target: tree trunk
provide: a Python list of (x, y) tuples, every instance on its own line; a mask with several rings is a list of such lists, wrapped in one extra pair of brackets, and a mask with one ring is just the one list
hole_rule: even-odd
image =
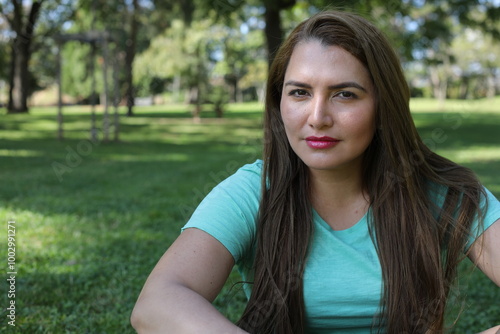
[(283, 34), (281, 26), (280, 10), (275, 8), (274, 6), (267, 6), (265, 14), (265, 30), (266, 42), (268, 54), (268, 62), (270, 67), (274, 59), (275, 54), (281, 43), (283, 38)]
[(177, 73), (174, 77), (172, 85), (173, 98), (173, 102), (179, 102), (180, 100), (181, 81), (181, 76), (178, 74)]
[(132, 0), (133, 6), (131, 15), (130, 28), (129, 35), (126, 44), (125, 66), (126, 76), (126, 92), (127, 112), (127, 116), (133, 116), (133, 107), (135, 104), (135, 95), (133, 83), (133, 64), (135, 56), (136, 48), (136, 43), (138, 26), (137, 17), (137, 12), (139, 8), (138, 0)]
[(91, 44), (91, 53), (89, 69), (90, 74), (91, 78), (91, 94), (90, 98), (91, 108), (91, 126), (90, 137), (92, 142), (95, 143), (98, 141), (97, 135), (96, 114), (97, 95), (96, 90), (96, 81), (95, 68), (96, 50), (96, 46), (93, 41)]
[(119, 141), (119, 113), (118, 109), (120, 97), (119, 89), (118, 70), (118, 60), (115, 58), (118, 53), (117, 48), (115, 43), (115, 47), (114, 52), (116, 56), (112, 57), (113, 63), (113, 96), (114, 118), (114, 141), (117, 142)]
[(236, 88), (237, 89), (236, 100), (236, 102), (241, 103), (243, 102), (243, 93), (242, 88), (241, 90), (238, 84)]
[(291, 7), (296, 4), (296, 0), (264, 0), (266, 11), (264, 15), (265, 21), (265, 30), (266, 42), (268, 53), (268, 61), (270, 67), (277, 51), (283, 40), (283, 33), (281, 23), (280, 11)]
[(62, 71), (61, 50), (62, 46), (60, 42), (58, 40), (57, 45), (57, 75), (58, 97), (58, 112), (57, 116), (58, 124), (58, 139), (63, 141), (64, 137), (63, 127), (62, 100)]
[(466, 99), (468, 95), (469, 87), (469, 77), (467, 76), (462, 76), (461, 79), (459, 95), (460, 100), (461, 99)]
[(26, 50), (26, 44), (15, 42), (14, 48), (16, 49), (15, 53), (16, 57), (13, 61), (13, 74), (10, 98), (11, 98), (9, 113), (19, 113), (28, 112), (27, 100), (28, 98), (28, 74), (27, 70), (29, 54), (29, 50)]
[(189, 93), (189, 103), (193, 105), (194, 105), (192, 111), (193, 120), (195, 123), (199, 123), (201, 119), (201, 109), (200, 88), (198, 82), (197, 84), (196, 84), (190, 88)]
[(106, 31), (105, 37), (102, 43), (103, 59), (104, 57), (102, 72), (103, 70), (103, 83), (104, 87), (101, 102), (102, 104), (104, 101), (104, 111), (103, 124), (104, 140), (106, 143), (109, 139), (109, 130), (110, 126), (109, 111), (109, 101), (108, 78), (108, 57), (109, 59), (108, 50), (108, 36)]
[(438, 101), (439, 109), (443, 109), (446, 98), (447, 88), (447, 78), (441, 72), (442, 69), (436, 66), (430, 68), (430, 78), (433, 90), (433, 95)]
[(226, 75), (226, 82), (228, 83), (229, 89), (230, 100), (228, 100), (232, 103), (239, 102), (237, 101), (238, 95), (238, 79), (236, 75), (232, 74), (228, 75)]
[(29, 73), (28, 65), (32, 54), (31, 46), (34, 28), (40, 11), (43, 0), (38, 1), (33, 1), (27, 22), (23, 25), (23, 13), (22, 4), (13, 0), (14, 11), (14, 15), (13, 19), (9, 21), (11, 28), (16, 32), (16, 37), (13, 41), (11, 59), (11, 65), (9, 81), (10, 86), (9, 89), (8, 113), (19, 113), (28, 112), (28, 107), (27, 102), (30, 90)]
[(490, 70), (490, 72), (488, 76), (487, 74), (486, 85), (487, 83), (486, 97), (490, 99), (492, 99), (495, 97), (496, 91), (495, 82), (494, 78), (495, 79), (493, 70)]

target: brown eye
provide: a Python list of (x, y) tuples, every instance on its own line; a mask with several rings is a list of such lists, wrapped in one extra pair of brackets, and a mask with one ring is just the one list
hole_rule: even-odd
[(295, 89), (291, 91), (290, 91), (288, 95), (290, 96), (299, 97), (307, 96), (307, 91), (302, 89)]
[(352, 92), (348, 91), (342, 91), (338, 93), (334, 96), (337, 96), (343, 99), (353, 99), (357, 98), (357, 95)]

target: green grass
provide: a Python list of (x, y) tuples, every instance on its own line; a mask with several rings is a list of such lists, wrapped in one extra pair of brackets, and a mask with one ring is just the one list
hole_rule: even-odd
[[(64, 109), (66, 141), (57, 141), (56, 112), (54, 108), (34, 108), (29, 115), (0, 115), (0, 252), (6, 269), (7, 255), (7, 220), (16, 220), (16, 328), (7, 325), (8, 285), (4, 283), (0, 289), (0, 333), (133, 333), (128, 320), (132, 308), (146, 278), (158, 259), (175, 238), (193, 210), (210, 189), (242, 165), (261, 157), (261, 106), (257, 104), (230, 105), (225, 119), (216, 119), (209, 110), (203, 112), (201, 124), (193, 123), (185, 105), (138, 107), (134, 118), (121, 117), (121, 142), (89, 142), (90, 112), (86, 107), (69, 107)], [(433, 100), (415, 102), (415, 119), (423, 139), (441, 153), (472, 168), (487, 187), (500, 197), (500, 151), (499, 112), (492, 109), (500, 100), (493, 102), (447, 102), (443, 111)], [(500, 323), (500, 291), (477, 270), (472, 272), (464, 266), (467, 285), (461, 293), (467, 296), (455, 333), (467, 333)], [(215, 304), (234, 321), (244, 305), (238, 274), (234, 272)], [(7, 270), (3, 268), (0, 277), (6, 282)], [(102, 112), (98, 111), (98, 126), (102, 125)]]

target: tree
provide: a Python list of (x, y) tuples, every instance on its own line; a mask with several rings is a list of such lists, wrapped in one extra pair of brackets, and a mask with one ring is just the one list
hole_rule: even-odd
[[(142, 91), (148, 93), (154, 93), (150, 91), (152, 78), (171, 79), (173, 82), (176, 77), (184, 77), (191, 63), (193, 64), (192, 55), (185, 51), (186, 37), (191, 35), (190, 28), (187, 28), (183, 20), (172, 20), (170, 28), (166, 29), (163, 33), (151, 39), (149, 47), (143, 53), (138, 54), (133, 66), (134, 72), (134, 84), (142, 88)], [(164, 51), (169, 50), (169, 52)]]
[(96, 93), (103, 92), (104, 85), (102, 81), (103, 75), (101, 66), (94, 66), (95, 76), (95, 85), (91, 84), (92, 79), (91, 66), (91, 62), (103, 63), (103, 59), (100, 50), (97, 50), (95, 59), (92, 54), (92, 46), (88, 43), (84, 43), (77, 41), (71, 41), (64, 44), (62, 51), (62, 88), (63, 92), (76, 98), (78, 102), (83, 103), (88, 102), (92, 97), (92, 92), (96, 90)]
[(450, 49), (456, 35), (460, 33), (460, 29), (470, 27), (487, 34), (500, 41), (500, 28), (497, 23), (500, 18), (500, 8), (489, 2), (481, 2), (473, 0), (455, 0), (449, 1), (433, 0), (424, 2), (418, 1), (410, 1), (406, 3), (405, 15), (406, 28), (411, 27), (406, 35), (407, 41), (406, 46), (411, 50), (405, 54), (411, 54), (416, 60), (425, 63), (428, 70), (428, 74), (433, 90), (434, 96), (442, 102), (446, 99), (450, 82), (454, 74), (453, 69), (455, 58)]
[[(0, 36), (0, 81), (6, 81), (8, 78), (8, 73), (7, 69), (9, 68), (9, 55), (8, 51), (9, 47), (8, 40), (5, 36)], [(7, 31), (8, 29), (8, 23), (0, 17), (0, 31)]]
[(284, 37), (284, 33), (282, 25), (281, 12), (286, 9), (293, 7), (297, 1), (295, 0), (261, 0), (247, 1), (237, 0), (233, 1), (227, 0), (219, 0), (215, 1), (202, 1), (200, 8), (200, 11), (206, 14), (213, 11), (215, 12), (218, 21), (224, 20), (227, 26), (231, 21), (232, 13), (240, 12), (248, 6), (262, 8), (261, 12), (263, 16), (265, 24), (264, 30), (266, 47), (268, 55), (268, 63), (271, 64), (275, 53), (279, 47)]
[[(78, 9), (72, 21), (68, 22), (70, 27), (64, 33), (84, 33), (93, 31), (106, 32), (110, 34), (116, 46), (113, 51), (114, 62), (119, 62), (120, 73), (117, 74), (116, 80), (120, 89), (118, 91), (119, 95), (124, 97), (127, 108), (127, 115), (133, 115), (134, 98), (136, 90), (133, 84), (133, 76), (132, 67), (137, 49), (144, 45), (142, 41), (147, 39), (138, 40), (140, 36), (140, 30), (141, 10), (139, 1), (115, 0), (102, 1), (94, 0), (79, 0)], [(64, 66), (72, 69), (71, 71), (63, 70), (64, 90), (72, 95), (87, 99), (90, 95), (90, 89), (95, 88), (102, 93), (104, 87), (102, 82), (103, 78), (100, 67), (96, 67), (96, 87), (90, 84), (91, 79), (89, 73), (89, 59), (92, 47), (90, 45), (73, 42), (66, 45), (63, 54)], [(97, 60), (102, 64), (103, 60), (101, 56), (104, 51), (98, 49)], [(95, 47), (102, 47), (102, 45), (95, 45)]]
[[(247, 80), (244, 87), (241, 83), (242, 78), (246, 76), (251, 68), (253, 70), (262, 70), (257, 66), (251, 66), (260, 61), (267, 61), (266, 51), (264, 47), (264, 37), (261, 32), (262, 20), (255, 19), (255, 8), (244, 8), (242, 13), (231, 13), (231, 22), (220, 27), (217, 39), (218, 44), (215, 48), (221, 48), (222, 58), (217, 60), (214, 70), (214, 75), (223, 77), (229, 86), (230, 101), (235, 102), (243, 102), (243, 88), (249, 89), (253, 86), (251, 81)], [(267, 69), (264, 69), (261, 76), (262, 82), (255, 85), (260, 87), (264, 84)], [(253, 77), (255, 78), (257, 73), (252, 73)]]
[[(127, 107), (127, 116), (133, 116), (133, 107), (135, 103), (135, 94), (137, 90), (134, 85), (134, 64), (137, 52), (140, 52), (148, 47), (151, 39), (165, 28), (169, 26), (169, 22), (180, 14), (184, 21), (190, 24), (194, 17), (195, 8), (195, 3), (191, 0), (173, 0), (167, 1), (145, 0), (141, 1), (137, 0), (112, 0), (104, 2), (104, 5), (99, 4), (97, 11), (100, 15), (99, 19), (105, 26), (109, 27), (109, 18), (122, 17), (118, 21), (114, 20), (112, 29), (120, 31), (120, 35), (125, 39), (123, 45), (124, 54), (123, 73), (125, 89), (125, 99)], [(96, 0), (80, 0), (84, 3), (94, 2)], [(123, 22), (126, 22), (126, 29), (123, 28)]]
[(284, 37), (281, 20), (280, 12), (285, 9), (291, 8), (296, 2), (296, 0), (263, 0), (265, 8), (265, 12), (264, 16), (266, 25), (264, 30), (266, 38), (266, 43), (268, 52), (268, 56), (269, 66), (272, 62), (275, 54), (282, 42)]
[(7, 108), (9, 113), (13, 113), (28, 112), (28, 108), (27, 101), (30, 89), (29, 84), (30, 73), (29, 72), (29, 63), (32, 53), (32, 42), (35, 28), (39, 15), (44, 0), (33, 1), (27, 15), (25, 15), (26, 8), (24, 6), (22, 1), (18, 0), (12, 0), (5, 3), (0, 3), (0, 10), (5, 18), (8, 22), (15, 35), (11, 42), (10, 70), (9, 79), (9, 99)]
[(137, 18), (139, 9), (139, 5), (138, 0), (132, 0), (132, 7), (130, 10), (130, 14), (129, 23), (130, 27), (128, 33), (128, 37), (126, 42), (125, 63), (126, 90), (127, 112), (127, 116), (133, 116), (134, 97), (133, 72), (133, 64), (136, 52), (137, 37), (138, 29), (138, 22)]
[(458, 88), (454, 96), (458, 98), (468, 98), (487, 97), (492, 98), (497, 93), (497, 88), (495, 84), (500, 76), (500, 42), (494, 40), (492, 36), (489, 36), (476, 29), (470, 28), (463, 28), (454, 40), (451, 45), (450, 51), (455, 61), (455, 66), (454, 73), (456, 77), (455, 86)]
[[(34, 72), (33, 67), (33, 58), (40, 64), (40, 60), (46, 58), (37, 56), (38, 51), (43, 49), (45, 54), (50, 55), (50, 48), (54, 43), (50, 38), (74, 12), (71, 0), (43, 0), (33, 1), (11, 0), (2, 0), (0, 4), (0, 13), (8, 24), (7, 30), (9, 33), (3, 36), (13, 36), (8, 41), (9, 47), (5, 55), (9, 62), (8, 67), (9, 99), (7, 107), (9, 113), (28, 112), (27, 98), (38, 87), (40, 76), (45, 76), (44, 81), (55, 75), (55, 66), (41, 66)], [(55, 54), (52, 61), (55, 65)]]

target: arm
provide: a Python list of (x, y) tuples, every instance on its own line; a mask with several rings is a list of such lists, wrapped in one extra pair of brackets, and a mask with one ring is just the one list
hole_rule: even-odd
[(488, 228), (484, 232), (471, 247), (469, 255), (471, 261), (477, 265), (494, 283), (500, 287), (500, 247), (497, 245), (500, 245), (500, 219), (498, 219)]
[(138, 333), (198, 333), (239, 334), (246, 333), (233, 324), (220, 313), (211, 303), (215, 298), (222, 288), (234, 264), (233, 257), (221, 243), (207, 233), (195, 228), (189, 228), (182, 233), (162, 257), (148, 278), (138, 299), (131, 316), (131, 323)]
[(491, 328), (485, 331), (483, 331), (477, 334), (496, 334), (500, 333), (500, 326), (496, 326), (496, 327)]
[[(500, 245), (500, 219), (499, 219), (485, 231), (471, 247), (469, 257), (494, 283), (500, 287), (500, 247), (497, 246)], [(480, 333), (481, 334), (496, 334), (500, 333), (500, 326), (496, 326)]]

